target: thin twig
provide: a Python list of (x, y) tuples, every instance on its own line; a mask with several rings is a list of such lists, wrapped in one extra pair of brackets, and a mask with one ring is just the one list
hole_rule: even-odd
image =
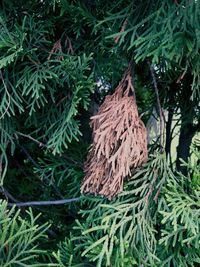
[(80, 201), (81, 197), (76, 197), (78, 198), (64, 199), (60, 200), (44, 201), (36, 201), (22, 202), (12, 203), (8, 203), (9, 208), (10, 207), (15, 206), (20, 207), (31, 206), (29, 207), (34, 206), (42, 206), (57, 205), (61, 205), (74, 202)]
[(3, 85), (5, 89), (5, 91), (8, 96), (8, 104), (5, 110), (2, 115), (1, 114), (0, 120), (4, 117), (8, 110), (10, 106), (11, 101), (11, 97), (9, 93), (8, 89), (3, 77), (2, 71), (0, 69), (0, 74), (3, 84)]
[[(181, 118), (178, 118), (173, 126), (172, 130), (171, 131), (171, 138), (174, 138), (177, 134), (174, 136), (173, 136), (175, 129), (179, 126), (181, 125), (179, 124), (181, 120)], [(178, 133), (179, 135), (179, 132)]]
[(176, 82), (176, 83), (180, 83), (181, 81), (184, 77), (187, 71), (187, 69), (185, 69), (183, 73), (179, 76)]
[(164, 128), (163, 130), (164, 123), (165, 119), (164, 121), (164, 116), (161, 105), (159, 95), (157, 83), (153, 67), (150, 63), (149, 61), (148, 63), (150, 68), (150, 72), (152, 77), (154, 88), (156, 96), (157, 104), (159, 112), (160, 120), (160, 148), (162, 153), (164, 149), (164, 146), (163, 141), (164, 139)]
[(56, 107), (60, 105), (64, 100), (69, 99), (70, 99), (70, 94), (69, 93), (60, 100), (59, 101), (56, 105)]
[[(44, 147), (48, 149), (49, 149), (47, 145), (37, 140), (31, 136), (26, 134), (20, 133), (22, 132), (16, 132), (16, 136), (19, 135), (23, 137), (27, 138), (39, 145), (39, 147)], [(82, 168), (83, 166), (82, 164), (68, 157), (64, 154), (63, 153), (63, 157), (70, 161), (74, 164)], [(27, 156), (31, 161), (34, 165), (37, 164), (34, 160), (33, 162), (33, 160), (27, 152), (26, 150), (26, 154)], [(24, 152), (25, 154), (24, 148), (22, 149)]]
[[(126, 18), (122, 25), (122, 26), (119, 33), (121, 33), (125, 31), (126, 26), (128, 22), (128, 19)], [(118, 35), (118, 36), (114, 38), (114, 42), (117, 44), (120, 38), (120, 35)]]
[[(61, 39), (60, 39), (54, 43), (53, 47), (50, 52), (48, 57), (47, 60), (50, 60), (51, 58), (52, 54), (56, 54), (58, 51), (58, 53), (63, 54), (61, 43)], [(63, 60), (64, 58), (62, 55), (57, 57), (59, 60)]]
[(20, 132), (16, 132), (16, 134), (29, 139), (38, 144), (40, 148), (41, 147), (47, 147), (45, 144), (37, 140), (31, 136), (26, 134), (24, 134)]
[[(39, 164), (35, 161), (24, 147), (18, 144), (18, 145), (21, 150), (27, 157), (32, 163), (36, 168), (41, 169)], [(58, 196), (62, 198), (64, 198), (57, 187), (56, 186), (56, 185), (52, 183), (51, 186), (52, 186), (54, 190), (57, 195)], [(45, 180), (49, 182), (49, 179), (45, 176), (44, 175)]]
[(28, 152), (23, 146), (18, 144), (18, 145), (21, 150), (27, 157), (32, 163), (36, 168), (40, 168), (39, 164), (34, 160)]
[(41, 64), (39, 60), (38, 61), (34, 61), (29, 55), (27, 56), (30, 61), (35, 65), (37, 65)]
[(5, 195), (4, 196), (8, 199), (7, 200), (9, 199), (16, 203), (19, 202), (16, 198), (11, 195), (4, 187), (1, 187), (0, 190), (1, 193)]
[(158, 173), (156, 168), (154, 171), (154, 176), (150, 185), (150, 187), (148, 191), (146, 196), (145, 197), (145, 201), (148, 205), (149, 199), (150, 195), (151, 196), (154, 189), (154, 185), (157, 179), (158, 175), (157, 176)]
[(68, 44), (68, 54), (70, 54), (70, 52), (73, 56), (74, 52), (70, 38), (67, 36), (66, 35), (65, 45), (67, 46)]
[[(16, 203), (20, 203), (19, 200), (18, 200), (14, 197), (3, 187), (0, 188), (0, 192), (2, 192), (5, 196), (7, 198), (7, 202), (9, 198), (11, 200), (15, 203), (9, 203), (8, 206), (12, 205), (13, 205), (13, 206), (18, 204)], [(57, 236), (55, 232), (51, 229), (47, 229), (47, 233), (54, 238), (58, 237)]]
[(148, 256), (146, 256), (144, 260), (144, 263), (143, 265), (142, 263), (139, 267), (144, 267), (144, 265), (145, 264), (145, 266), (148, 259)]

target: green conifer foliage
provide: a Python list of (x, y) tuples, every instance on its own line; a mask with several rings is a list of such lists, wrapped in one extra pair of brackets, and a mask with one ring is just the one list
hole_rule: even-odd
[[(176, 267), (199, 266), (200, 260), (200, 181), (200, 160), (198, 134), (200, 130), (200, 0), (116, 0), (112, 1), (100, 0), (2, 0), (0, 4), (0, 196), (4, 201), (0, 201), (0, 266), (5, 267), (32, 266), (93, 267)], [(125, 179), (123, 192), (110, 201), (104, 197), (89, 195), (81, 195), (80, 189), (84, 176), (83, 169), (91, 140), (90, 117), (96, 113), (105, 96), (114, 92), (130, 62), (132, 62), (132, 77), (139, 114), (146, 125), (154, 118), (154, 122), (161, 120), (163, 124), (156, 134), (156, 139), (148, 145), (149, 158), (146, 164), (135, 170), (129, 179)], [(43, 201), (52, 201), (76, 198), (62, 205), (42, 206)], [(171, 142), (178, 137), (177, 155), (172, 155)], [(19, 205), (33, 201), (41, 203), (31, 209)], [(159, 138), (162, 131), (164, 138)]]

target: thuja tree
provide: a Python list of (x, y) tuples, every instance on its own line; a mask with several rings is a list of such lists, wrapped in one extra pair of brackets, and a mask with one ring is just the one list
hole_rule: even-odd
[[(200, 259), (199, 239), (200, 235), (200, 176), (199, 163), (200, 157), (198, 140), (193, 140), (200, 127), (200, 93), (199, 88), (200, 74), (200, 2), (195, 0), (133, 1), (69, 1), (65, 0), (41, 1), (6, 0), (0, 3), (0, 97), (0, 172), (1, 196), (9, 203), (3, 202), (0, 206), (0, 214), (3, 226), (1, 230), (1, 266), (74, 266), (198, 266)], [(144, 165), (132, 170), (132, 174), (125, 179), (123, 191), (109, 201), (106, 197), (80, 194), (80, 189), (84, 176), (83, 169), (89, 145), (92, 141), (89, 119), (97, 110), (104, 100), (105, 95), (113, 94), (131, 62), (133, 90), (130, 94), (135, 97), (142, 120), (146, 125), (155, 109), (160, 123), (156, 141), (148, 145), (148, 160)], [(177, 155), (175, 161), (171, 151), (171, 143), (178, 125), (178, 138)], [(19, 206), (37, 205), (33, 212), (9, 210), (13, 203)], [(45, 208), (41, 204), (56, 204), (55, 200), (70, 204)], [(86, 190), (90, 192), (96, 192), (101, 190)], [(48, 237), (43, 236), (45, 230)], [(48, 230), (45, 223), (49, 223)]]

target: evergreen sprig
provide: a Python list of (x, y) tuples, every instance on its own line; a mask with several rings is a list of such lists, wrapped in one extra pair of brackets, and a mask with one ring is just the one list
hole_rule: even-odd
[(12, 209), (8, 210), (6, 202), (1, 201), (0, 206), (0, 265), (4, 267), (25, 266), (55, 266), (57, 265), (53, 264), (44, 264), (39, 260), (39, 256), (43, 254), (45, 255), (47, 252), (39, 247), (39, 243), (46, 237), (45, 233), (48, 228), (48, 224), (38, 225), (38, 221), (39, 215), (34, 216), (30, 208), (26, 213), (28, 218), (24, 219), (20, 216), (20, 210), (16, 210), (15, 206)]

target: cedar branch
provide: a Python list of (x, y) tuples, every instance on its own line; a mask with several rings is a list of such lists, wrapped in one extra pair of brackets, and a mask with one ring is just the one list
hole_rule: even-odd
[(61, 205), (70, 203), (80, 201), (81, 198), (79, 197), (75, 198), (67, 199), (58, 200), (46, 201), (36, 201), (22, 202), (12, 203), (8, 203), (9, 208), (10, 207), (14, 206), (21, 207), (30, 206), (28, 207), (36, 206), (40, 206), (57, 205)]

